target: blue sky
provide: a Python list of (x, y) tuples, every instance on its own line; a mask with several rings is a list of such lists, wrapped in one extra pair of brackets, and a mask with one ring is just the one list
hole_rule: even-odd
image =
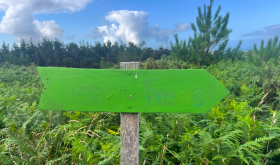
[[(191, 22), (196, 24), (196, 18), (198, 14), (197, 6), (210, 5), (210, 0), (132, 0), (47, 0), (0, 0), (0, 15), (1, 19), (0, 28), (0, 46), (4, 41), (11, 46), (14, 43), (19, 43), (21, 37), (28, 42), (30, 37), (36, 42), (41, 40), (42, 36), (46, 36), (51, 39), (55, 37), (64, 43), (74, 42), (78, 43), (83, 40), (94, 45), (96, 41), (102, 42), (108, 39), (115, 41), (122, 41), (126, 43), (131, 41), (137, 44), (141, 41), (146, 41), (146, 46), (157, 48), (162, 45), (165, 47), (170, 47), (169, 41), (175, 42), (173, 34), (177, 33), (180, 40), (187, 39), (193, 36), (193, 32), (190, 26)], [(262, 0), (214, 0), (212, 11), (212, 15), (214, 15), (220, 4), (222, 9), (218, 15), (224, 17), (228, 11), (230, 14), (228, 28), (233, 30), (229, 38), (228, 47), (235, 47), (240, 39), (244, 41), (240, 49), (246, 51), (256, 43), (259, 47), (261, 39), (265, 39), (265, 45), (268, 39), (280, 34), (280, 26), (279, 17), (280, 1), (272, 0), (260, 1)]]

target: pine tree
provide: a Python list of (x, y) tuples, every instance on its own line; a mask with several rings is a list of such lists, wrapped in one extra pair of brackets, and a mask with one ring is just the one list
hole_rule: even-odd
[(36, 60), (40, 65), (47, 66), (52, 66), (54, 61), (54, 55), (53, 57), (54, 53), (53, 46), (53, 41), (49, 40), (47, 37), (43, 37), (42, 43), (38, 42), (37, 47), (38, 59)]
[(63, 43), (59, 42), (60, 41), (56, 39), (53, 43), (54, 49), (54, 64), (53, 62), (52, 66), (62, 66), (63, 64), (63, 57), (67, 55), (64, 54), (68, 54), (67, 53), (64, 47), (65, 47)]
[(100, 42), (95, 42), (95, 45), (93, 49), (94, 51), (93, 58), (94, 56), (93, 68), (100, 68), (100, 61), (105, 57), (104, 53), (102, 49), (102, 46)]
[(72, 63), (71, 65), (72, 67), (76, 67), (76, 68), (80, 67), (79, 60), (80, 60), (79, 47), (76, 43), (72, 42), (70, 42), (67, 46), (68, 53), (68, 57), (72, 59)]
[[(225, 17), (219, 16), (218, 15), (221, 9), (221, 6), (219, 6), (212, 20), (212, 5), (214, 1), (215, 0), (210, 0), (210, 5), (206, 7), (206, 4), (204, 4), (204, 9), (203, 14), (200, 7), (198, 7), (198, 14), (199, 14), (196, 18), (197, 28), (193, 22), (191, 25), (192, 29), (194, 32), (194, 37), (191, 41), (193, 50), (198, 57), (198, 61), (205, 64), (209, 64), (210, 61), (215, 60), (217, 59), (217, 56), (222, 55), (224, 54), (224, 50), (226, 47), (229, 40), (228, 38), (230, 33), (232, 32), (232, 30), (227, 28), (227, 27), (229, 20), (229, 13), (227, 13)], [(237, 52), (239, 48), (242, 43), (240, 40), (239, 44), (236, 49), (232, 49), (234, 50), (228, 54), (233, 54), (230, 56), (234, 56)], [(211, 55), (210, 51), (214, 48), (219, 44), (219, 48), (213, 53), (216, 57)], [(230, 51), (230, 49), (227, 50)]]
[(190, 58), (190, 51), (191, 37), (189, 38), (188, 45), (186, 45), (186, 40), (182, 41), (179, 42), (178, 35), (179, 34), (175, 34), (174, 36), (176, 44), (175, 42), (174, 46), (173, 44), (170, 40), (171, 51), (173, 52), (170, 53), (172, 58), (174, 59), (181, 60), (185, 60), (183, 61), (189, 60), (193, 60), (191, 56)]
[[(257, 45), (255, 42), (253, 51), (250, 49), (249, 48), (248, 55), (248, 62), (251, 63), (252, 63), (257, 66), (261, 66), (263, 63), (264, 62), (268, 62), (269, 60), (275, 64), (278, 64), (277, 59), (279, 60), (280, 52), (280, 41), (279, 44), (278, 41), (279, 37), (280, 36), (275, 36), (273, 41), (270, 37), (266, 47), (264, 47), (264, 40), (261, 41), (261, 45), (260, 50), (257, 49)], [(277, 46), (277, 42), (278, 44)]]
[(20, 59), (19, 61), (20, 57), (20, 48), (19, 47), (15, 42), (12, 46), (11, 52), (10, 55), (10, 60), (11, 60), (13, 64), (19, 65), (20, 63)]
[(118, 55), (119, 45), (117, 41), (116, 40), (112, 46), (112, 47), (111, 62), (115, 64), (119, 63), (118, 62), (117, 55)]
[(29, 47), (28, 43), (25, 42), (25, 40), (21, 39), (20, 44), (20, 48), (19, 46), (20, 50), (20, 55), (19, 59), (20, 63), (18, 64), (22, 65), (26, 65), (25, 66), (29, 65), (29, 61), (30, 63), (29, 59), (30, 59), (27, 49), (27, 47)]
[(111, 54), (112, 50), (112, 42), (109, 40), (107, 40), (106, 44), (104, 41), (103, 44), (103, 48), (102, 46), (105, 56), (106, 57), (104, 57), (106, 62), (111, 63), (111, 56), (112, 52)]
[(7, 44), (7, 47), (4, 41), (1, 49), (1, 54), (0, 58), (1, 62), (9, 61), (10, 62), (7, 57), (8, 57), (9, 53), (10, 53), (9, 48), (9, 44)]

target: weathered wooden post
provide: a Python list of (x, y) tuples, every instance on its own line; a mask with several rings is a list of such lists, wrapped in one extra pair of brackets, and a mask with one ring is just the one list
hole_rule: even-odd
[[(139, 147), (138, 149), (139, 143), (139, 113), (122, 113), (120, 114), (121, 126), (121, 165), (138, 165), (139, 163)], [(139, 69), (139, 62), (121, 62), (120, 64), (120, 68), (123, 69)], [(133, 100), (133, 96), (128, 93), (126, 96)], [(137, 75), (131, 75), (136, 78), (137, 78)]]

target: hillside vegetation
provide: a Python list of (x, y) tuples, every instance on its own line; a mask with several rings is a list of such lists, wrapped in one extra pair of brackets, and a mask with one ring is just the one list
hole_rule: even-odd
[(220, 6), (213, 16), (211, 11), (213, 0), (210, 0), (210, 6), (205, 6), (203, 11), (198, 7), (197, 27), (193, 23), (194, 38), (190, 37), (188, 41), (179, 41), (177, 33), (174, 35), (176, 42), (171, 44), (171, 50), (160, 47), (157, 51), (145, 46), (145, 42), (135, 45), (131, 41), (128, 45), (108, 42), (103, 44), (97, 43), (95, 45), (80, 43), (80, 47), (74, 43), (65, 45), (56, 40), (52, 41), (45, 39), (36, 45), (22, 40), (19, 47), (15, 43), (10, 51), (8, 45), (3, 44), (0, 53), (0, 164), (7, 165), (15, 164), (54, 165), (68, 164), (107, 165), (120, 164), (120, 114), (104, 112), (48, 111), (38, 109), (39, 100), (43, 90), (43, 85), (36, 68), (38, 66), (59, 67), (92, 68), (98, 69), (102, 68), (119, 69), (120, 62), (140, 61), (140, 69), (205, 69), (227, 88), (231, 93), (206, 113), (202, 114), (144, 113), (139, 113), (139, 148), (140, 164), (149, 165), (243, 165), (247, 164), (266, 165), (278, 165), (280, 161), (280, 102), (280, 64), (280, 44), (277, 36), (269, 40), (266, 46), (262, 40), (259, 51), (256, 44), (251, 51), (245, 52), (239, 50), (242, 41), (234, 48), (227, 48), (228, 37), (232, 30), (227, 28), (229, 12), (224, 17), (219, 16)]
[[(277, 110), (279, 109), (279, 93), (280, 79), (279, 74), (280, 68), (269, 63), (258, 67), (243, 61), (222, 61), (210, 66), (204, 67), (175, 62), (167, 59), (155, 60), (150, 59), (140, 65), (142, 69), (171, 69), (186, 68), (191, 69), (204, 68), (222, 83), (231, 92), (222, 101), (205, 114), (159, 114), (139, 113), (139, 136), (140, 164), (188, 164), (277, 164), (280, 160), (279, 125), (280, 115)], [(8, 164), (45, 164), (120, 164), (120, 113), (93, 112), (51, 111), (38, 110), (37, 107), (43, 86), (34, 64), (28, 67), (22, 66), (10, 65), (6, 63), (0, 69), (1, 82), (0, 89), (0, 126), (1, 132), (0, 141), (0, 163)]]

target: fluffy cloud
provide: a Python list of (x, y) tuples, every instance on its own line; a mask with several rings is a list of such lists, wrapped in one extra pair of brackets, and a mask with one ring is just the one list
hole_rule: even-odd
[[(106, 16), (102, 20), (104, 26), (96, 27), (92, 29), (92, 35), (88, 35), (94, 38), (103, 37), (105, 43), (108, 39), (112, 42), (119, 41), (121, 40), (125, 42), (132, 42), (136, 44), (146, 39), (150, 40), (152, 38), (158, 41), (167, 43), (169, 38), (170, 34), (172, 34), (176, 31), (182, 31), (190, 29), (188, 24), (176, 24), (176, 30), (164, 29), (160, 29), (157, 24), (153, 27), (148, 26), (149, 22), (146, 21), (147, 17), (148, 17), (149, 13), (144, 11), (135, 11), (121, 10), (119, 11), (112, 11)], [(106, 21), (115, 22), (111, 24), (106, 23)]]
[(182, 23), (178, 23), (173, 26), (175, 26), (175, 30), (179, 32), (190, 30), (190, 24), (188, 23), (180, 24)]
[(280, 33), (280, 24), (276, 25), (266, 26), (264, 30), (262, 31), (255, 31), (251, 33), (243, 35), (241, 36), (268, 36), (273, 37), (271, 36), (279, 35)]
[(0, 24), (0, 32), (5, 34), (14, 35), (16, 40), (19, 42), (21, 38), (28, 41), (31, 36), (33, 41), (41, 41), (42, 37), (46, 37), (50, 39), (55, 39), (53, 38), (61, 39), (63, 35), (63, 31), (61, 27), (53, 20), (40, 22), (40, 21), (34, 19), (33, 15), (39, 13), (51, 13), (72, 12), (79, 11), (84, 8), (88, 3), (93, 0), (33, 0), (0, 0), (0, 10), (4, 10), (6, 12)]

